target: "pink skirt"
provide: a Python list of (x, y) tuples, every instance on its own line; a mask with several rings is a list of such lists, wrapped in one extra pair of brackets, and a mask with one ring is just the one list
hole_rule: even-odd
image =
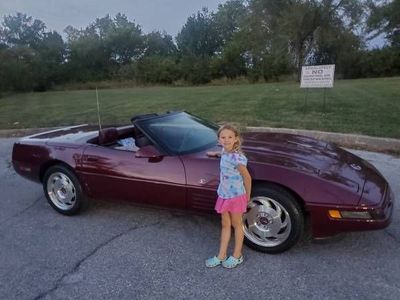
[(215, 205), (215, 210), (219, 213), (221, 214), (225, 212), (240, 213), (245, 213), (247, 209), (247, 204), (248, 200), (246, 194), (244, 194), (233, 198), (227, 199), (226, 199), (219, 197), (218, 198)]

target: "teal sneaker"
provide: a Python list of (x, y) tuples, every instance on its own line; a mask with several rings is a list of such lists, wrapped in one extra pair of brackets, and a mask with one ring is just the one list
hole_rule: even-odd
[(217, 256), (213, 256), (215, 257), (210, 258), (205, 261), (206, 267), (210, 267), (209, 268), (218, 266), (219, 265), (225, 261), (226, 261), (226, 257), (225, 260), (220, 260)]
[(243, 262), (243, 256), (241, 256), (238, 258), (236, 258), (232, 256), (229, 257), (229, 258), (222, 262), (222, 266), (225, 268), (230, 268), (228, 269), (234, 268)]

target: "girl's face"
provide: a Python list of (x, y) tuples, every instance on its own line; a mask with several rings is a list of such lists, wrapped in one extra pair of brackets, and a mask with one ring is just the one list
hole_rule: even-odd
[(235, 143), (238, 141), (238, 137), (236, 137), (235, 133), (231, 130), (227, 129), (223, 129), (220, 133), (220, 134), (218, 138), (219, 143), (222, 145), (225, 151), (232, 151)]

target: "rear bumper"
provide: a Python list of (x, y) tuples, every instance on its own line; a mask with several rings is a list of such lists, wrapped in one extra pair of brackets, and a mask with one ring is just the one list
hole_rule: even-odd
[[(391, 222), (394, 204), (394, 194), (388, 185), (385, 194), (380, 204), (376, 206), (356, 206), (348, 207), (350, 206), (326, 205), (323, 206), (319, 205), (309, 205), (308, 210), (310, 214), (312, 233), (315, 238), (322, 238), (331, 236), (343, 232), (377, 230), (386, 228)], [(350, 211), (358, 211), (369, 212), (372, 217), (367, 219), (345, 218), (331, 218), (329, 215), (329, 210)]]

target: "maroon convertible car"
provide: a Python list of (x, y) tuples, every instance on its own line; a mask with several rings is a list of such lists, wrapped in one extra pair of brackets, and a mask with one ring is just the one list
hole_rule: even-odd
[[(16, 172), (25, 177), (43, 184), (44, 192), (51, 206), (57, 211), (66, 215), (76, 214), (87, 206), (89, 199), (99, 198), (108, 199), (122, 199), (144, 204), (198, 212), (213, 212), (219, 178), (219, 159), (207, 157), (206, 152), (221, 149), (217, 142), (216, 131), (218, 126), (185, 112), (170, 112), (163, 114), (149, 114), (136, 116), (131, 119), (132, 125), (106, 128), (99, 130), (87, 125), (70, 127), (25, 137), (16, 142), (13, 149), (12, 160)], [(304, 229), (305, 219), (309, 217), (313, 236), (320, 238), (346, 231), (381, 229), (389, 225), (393, 208), (394, 196), (387, 182), (375, 167), (369, 163), (333, 144), (302, 136), (285, 134), (248, 132), (243, 135), (243, 150), (249, 161), (248, 168), (253, 180), (253, 189), (247, 212), (242, 219), (245, 236), (245, 243), (251, 247), (267, 253), (277, 253), (287, 250), (298, 242)]]

